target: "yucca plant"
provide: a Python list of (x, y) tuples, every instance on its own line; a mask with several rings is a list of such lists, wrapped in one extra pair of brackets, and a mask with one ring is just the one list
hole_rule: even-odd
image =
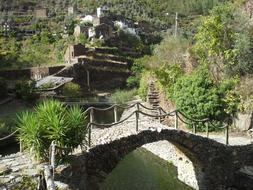
[(82, 146), (86, 143), (86, 138), (87, 128), (86, 117), (84, 113), (79, 107), (74, 107), (68, 108), (60, 102), (54, 100), (51, 100), (40, 103), (35, 109), (34, 112), (24, 112), (18, 116), (19, 137), (22, 143), (23, 148), (30, 151), (34, 156), (35, 154), (37, 160), (44, 160), (48, 158), (48, 151), (52, 140), (57, 146), (65, 148), (64, 150), (59, 153), (61, 159), (63, 155), (67, 155), (77, 147)]

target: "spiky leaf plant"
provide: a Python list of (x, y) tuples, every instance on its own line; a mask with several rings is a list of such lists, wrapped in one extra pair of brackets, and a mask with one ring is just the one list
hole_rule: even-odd
[(80, 145), (83, 146), (86, 141), (87, 125), (86, 121), (86, 117), (84, 113), (79, 107), (74, 107), (68, 108), (60, 102), (53, 100), (48, 100), (40, 104), (35, 108), (34, 112), (24, 112), (18, 116), (19, 136), (21, 140), (23, 148), (30, 151), (38, 160), (44, 160), (48, 158), (48, 153), (49, 147), (52, 141), (59, 147), (64, 147), (65, 149), (60, 153), (61, 157), (68, 154)]

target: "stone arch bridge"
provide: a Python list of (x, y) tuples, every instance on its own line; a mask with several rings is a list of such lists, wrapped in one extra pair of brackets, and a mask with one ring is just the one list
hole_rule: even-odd
[[(77, 183), (83, 180), (80, 179), (86, 178), (87, 183), (85, 189), (90, 189), (94, 190), (99, 189), (99, 185), (126, 155), (138, 148), (146, 144), (161, 141), (167, 141), (171, 143), (185, 155), (193, 164), (198, 187), (198, 189), (209, 190), (225, 190), (232, 189), (238, 185), (234, 182), (238, 182), (237, 174), (242, 167), (247, 166), (253, 166), (253, 145), (235, 146), (227, 146), (216, 141), (205, 137), (180, 130), (166, 127), (164, 128), (151, 128), (142, 130), (142, 129), (137, 132), (111, 140), (107, 142), (101, 142), (90, 148), (88, 152), (72, 158), (77, 161), (72, 165), (73, 179)], [(151, 122), (148, 126), (152, 126), (155, 124)], [(78, 186), (80, 187), (84, 187), (84, 183)]]

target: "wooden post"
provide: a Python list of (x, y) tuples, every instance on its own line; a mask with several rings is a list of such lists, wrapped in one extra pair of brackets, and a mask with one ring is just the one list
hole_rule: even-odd
[(136, 132), (138, 132), (138, 124), (139, 116), (139, 112), (138, 111), (134, 112), (136, 113)]
[(55, 186), (54, 181), (52, 177), (51, 169), (49, 165), (45, 165), (44, 168), (44, 173), (47, 189), (48, 190), (55, 190)]
[(226, 141), (225, 140), (226, 145), (229, 145), (229, 126), (227, 124), (225, 131), (225, 135)]
[(204, 123), (205, 126), (206, 124), (206, 137), (209, 138), (209, 127), (208, 123)]
[(52, 178), (54, 181), (54, 176), (55, 162), (55, 147), (54, 140), (51, 144), (51, 151), (50, 156), (51, 156), (50, 160), (50, 164), (52, 171)]
[(178, 129), (178, 114), (177, 116), (178, 112), (176, 110), (175, 113), (175, 129)]
[(87, 75), (87, 82), (88, 90), (90, 90), (90, 74), (88, 70), (86, 71)]
[(89, 127), (88, 130), (88, 146), (91, 147), (91, 129), (92, 125), (90, 124), (87, 126)]
[(176, 12), (175, 21), (175, 31), (174, 36), (177, 37), (178, 29), (178, 12)]
[(22, 149), (22, 142), (20, 137), (19, 141), (20, 145), (20, 152), (21, 154), (23, 150)]
[(117, 105), (115, 105), (114, 110), (114, 122), (117, 123), (118, 121), (117, 107)]
[(196, 124), (193, 123), (193, 133), (196, 134), (197, 132), (196, 128)]
[(140, 111), (139, 102), (135, 105), (137, 106), (137, 111), (139, 112)]
[(162, 113), (161, 108), (160, 106), (158, 112), (159, 110), (159, 121), (161, 124), (162, 120), (162, 116), (161, 118)]
[(89, 134), (88, 139), (89, 147), (91, 147), (91, 135), (92, 127), (93, 127), (91, 123), (93, 123), (94, 119), (94, 112), (93, 107), (90, 111), (90, 125), (88, 131), (89, 129), (88, 134), (89, 132), (88, 136)]

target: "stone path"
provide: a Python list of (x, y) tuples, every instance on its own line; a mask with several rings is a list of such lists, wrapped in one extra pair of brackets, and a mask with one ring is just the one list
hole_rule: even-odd
[[(94, 146), (108, 142), (128, 136), (132, 134), (136, 134), (135, 122), (135, 115), (134, 115), (126, 121), (124, 123), (107, 128), (103, 129), (98, 128), (94, 128), (92, 131), (91, 143), (93, 147)], [(160, 123), (159, 120), (140, 114), (139, 121), (139, 131), (146, 130), (167, 129), (169, 128), (174, 129), (171, 127), (169, 127)], [(229, 145), (245, 145), (250, 144), (252, 143), (253, 139), (245, 137), (230, 137), (229, 140)], [(218, 142), (225, 144), (225, 135), (221, 134), (211, 134), (210, 132), (209, 138), (210, 138)], [(122, 114), (121, 119), (125, 118), (133, 112), (136, 108), (135, 107), (129, 109)], [(205, 136), (205, 134), (196, 134), (198, 135)], [(144, 112), (148, 112), (142, 109), (140, 110)]]
[(29, 157), (25, 154), (18, 152), (19, 153), (9, 155), (2, 158), (0, 154), (0, 190), (4, 190), (5, 188), (1, 185), (6, 185), (8, 186), (19, 182), (22, 178), (22, 174), (28, 175), (34, 177), (36, 177), (40, 168), (42, 168), (42, 165), (34, 165)]

